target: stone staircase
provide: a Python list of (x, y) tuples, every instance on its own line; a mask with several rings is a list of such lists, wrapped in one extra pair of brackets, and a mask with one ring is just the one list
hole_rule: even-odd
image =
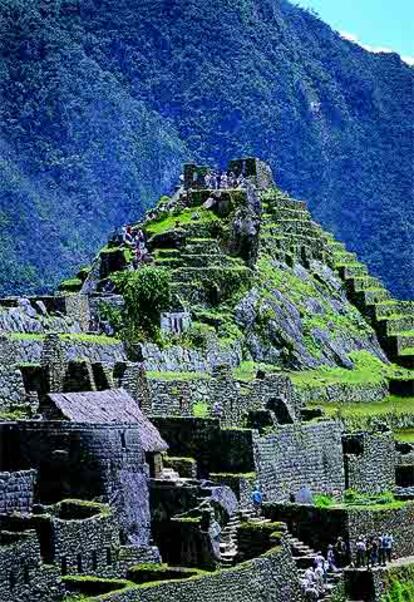
[(230, 517), (228, 522), (221, 532), (220, 550), (221, 566), (226, 567), (233, 566), (237, 561), (238, 552), (237, 539), (237, 531), (243, 521), (250, 520), (261, 520), (261, 522), (271, 522), (267, 519), (255, 519), (253, 510), (242, 510)]
[[(286, 538), (289, 544), (293, 558), (296, 564), (300, 578), (302, 579), (307, 568), (314, 566), (314, 562), (317, 552), (300, 540), (292, 535), (290, 532), (286, 532)], [(343, 571), (339, 569), (336, 573), (328, 572), (326, 581), (325, 592), (320, 595), (319, 599), (327, 602), (333, 599), (333, 593), (338, 583), (341, 579), (343, 575)]]
[[(358, 308), (375, 329), (380, 343), (390, 360), (402, 367), (409, 368), (414, 368), (414, 303), (409, 301), (400, 301), (392, 298), (390, 293), (379, 280), (369, 275), (368, 271), (365, 265), (358, 261), (356, 255), (347, 251), (343, 244), (331, 240), (329, 244), (331, 259), (331, 265), (335, 268), (346, 285), (348, 297)], [(406, 384), (399, 393), (404, 395), (404, 387), (407, 395), (414, 395), (414, 380), (409, 378)]]

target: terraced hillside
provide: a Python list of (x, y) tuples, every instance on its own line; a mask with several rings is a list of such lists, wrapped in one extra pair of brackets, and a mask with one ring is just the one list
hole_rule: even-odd
[[(199, 186), (193, 189), (181, 188), (172, 198), (162, 197), (157, 207), (134, 227), (145, 232), (152, 265), (168, 272), (172, 297), (170, 309), (190, 311), (192, 318), (190, 344), (206, 345), (209, 337), (215, 337), (218, 345), (242, 349), (241, 358), (294, 369), (313, 368), (322, 365), (353, 367), (351, 353), (365, 350), (385, 362), (389, 359), (402, 367), (413, 367), (413, 303), (394, 300), (380, 282), (369, 275), (366, 267), (314, 221), (305, 203), (290, 198), (275, 187), (210, 189)], [(116, 291), (114, 273), (131, 270), (131, 252), (118, 238), (112, 240), (99, 254), (91, 270), (82, 270), (78, 278), (62, 284), (63, 289), (82, 292)]]

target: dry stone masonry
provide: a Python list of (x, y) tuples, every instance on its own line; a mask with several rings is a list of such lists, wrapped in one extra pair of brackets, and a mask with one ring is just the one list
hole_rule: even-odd
[[(276, 189), (270, 167), (256, 158), (232, 160), (225, 171), (187, 163), (174, 195), (164, 198), (131, 230), (136, 242), (130, 242), (126, 233), (115, 233), (90, 267), (81, 269), (75, 278), (63, 282), (55, 295), (0, 299), (0, 602), (200, 602), (308, 602), (303, 572), (341, 535), (346, 545), (346, 565), (355, 560), (355, 540), (391, 533), (394, 539), (393, 560), (386, 568), (328, 572), (326, 590), (317, 594), (320, 600), (379, 602), (389, 587), (388, 572), (409, 579), (414, 553), (414, 449), (407, 432), (414, 424), (408, 405), (413, 393), (413, 305), (395, 300), (344, 247), (312, 220), (305, 203), (292, 200)], [(168, 300), (148, 330), (149, 301), (136, 312), (119, 283), (120, 276), (133, 279), (162, 267), (169, 273)], [(369, 409), (387, 404), (390, 392), (404, 400), (405, 412), (386, 420), (356, 421), (357, 429), (329, 409), (353, 403)], [(263, 499), (259, 509), (254, 502), (259, 492)]]

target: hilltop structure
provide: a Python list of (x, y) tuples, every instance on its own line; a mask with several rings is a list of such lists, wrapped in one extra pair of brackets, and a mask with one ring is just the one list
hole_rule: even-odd
[[(55, 296), (0, 299), (0, 602), (125, 601), (246, 602), (251, 599), (302, 602), (314, 596), (305, 575), (317, 558), (342, 536), (346, 550), (337, 570), (328, 569), (326, 584), (315, 588), (317, 599), (381, 601), (394, 578), (404, 582), (413, 576), (414, 536), (414, 306), (394, 299), (354, 256), (313, 221), (304, 203), (290, 199), (276, 188), (269, 166), (253, 157), (232, 161), (225, 172), (188, 164), (173, 196), (163, 198), (143, 221), (113, 235), (91, 265), (61, 285)], [(393, 562), (386, 567), (355, 568), (357, 537), (376, 538), (387, 533), (394, 537)], [(260, 513), (253, 503), (255, 490), (265, 498)]]

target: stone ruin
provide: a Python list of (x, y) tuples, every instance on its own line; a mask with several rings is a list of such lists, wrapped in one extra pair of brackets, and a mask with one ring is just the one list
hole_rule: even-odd
[[(282, 602), (306, 602), (301, 577), (316, 555), (341, 535), (349, 546), (349, 562), (354, 555), (356, 537), (392, 531), (395, 541), (394, 553), (401, 561), (414, 555), (414, 447), (408, 443), (396, 445), (392, 431), (384, 427), (348, 432), (339, 416), (334, 419), (308, 405), (308, 393), (301, 395), (286, 372), (267, 370), (264, 364), (248, 382), (236, 375), (244, 353), (239, 346), (219, 349), (213, 336), (202, 351), (173, 345), (164, 349), (148, 341), (132, 347), (105, 335), (99, 310), (102, 301), (121, 308), (124, 300), (114, 291), (103, 290), (100, 284), (113, 270), (127, 269), (118, 253), (99, 261), (85, 277), (81, 290), (59, 292), (55, 296), (23, 299), (9, 298), (0, 301), (0, 602), (51, 602), (89, 600), (157, 602), (164, 601), (246, 602), (252, 599)], [(246, 177), (246, 189), (220, 192), (217, 211), (224, 214), (237, 199), (235, 218), (227, 240), (226, 255), (220, 255), (212, 239), (180, 239), (180, 303), (174, 301), (170, 311), (161, 315), (161, 328), (166, 335), (180, 335), (192, 327), (192, 303), (207, 300), (185, 275), (194, 269), (200, 244), (209, 244), (210, 257), (222, 262), (228, 281), (234, 267), (229, 257), (237, 257), (238, 278), (253, 268), (262, 244), (260, 194), (274, 185), (271, 171), (263, 162), (250, 158), (230, 162), (227, 172)], [(386, 579), (385, 571), (357, 571), (351, 568), (330, 576), (322, 599), (329, 600), (343, 585), (349, 599), (380, 600)], [(292, 234), (288, 248), (278, 250), (280, 260), (305, 266), (315, 259), (328, 261), (328, 245), (315, 237), (299, 249)], [(203, 188), (208, 168), (187, 164), (181, 193), (196, 208), (213, 193)], [(399, 501), (381, 509), (340, 504), (346, 490), (370, 497), (394, 491)], [(393, 359), (400, 356), (409, 368), (409, 353), (400, 355), (379, 320), (380, 341)], [(252, 504), (252, 492), (259, 489), (266, 500), (259, 517)], [(172, 241), (155, 235), (151, 243), (153, 250)], [(325, 509), (314, 501), (321, 495), (333, 501)], [(362, 310), (363, 298), (351, 289), (350, 296)]]

